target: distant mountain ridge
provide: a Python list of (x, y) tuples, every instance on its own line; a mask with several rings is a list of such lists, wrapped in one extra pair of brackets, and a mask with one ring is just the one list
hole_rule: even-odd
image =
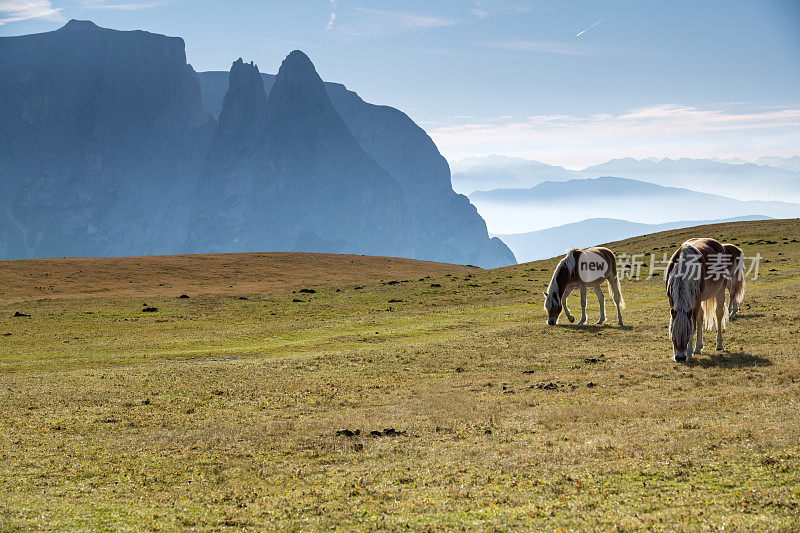
[(43, 34), (0, 38), (0, 230), (0, 258), (81, 255), (127, 255), (262, 250), (321, 251), (380, 254), (494, 267), (515, 263), (512, 252), (498, 239), (489, 237), (484, 222), (467, 198), (451, 190), (449, 167), (427, 135), (404, 114), (392, 108), (368, 104), (339, 84), (324, 84), (303, 52), (291, 52), (276, 76), (262, 75), (254, 64), (237, 60), (229, 73), (208, 73), (198, 76), (186, 62), (183, 39), (137, 31), (125, 32), (100, 28), (88, 21), (71, 21), (61, 29)]
[(591, 218), (615, 218), (634, 222), (654, 224), (679, 220), (720, 219), (750, 215), (760, 215), (778, 218), (800, 218), (800, 204), (771, 201), (743, 201), (681, 188), (663, 186), (631, 179), (611, 177), (601, 177), (557, 182), (545, 182), (528, 189), (502, 189), (475, 192), (469, 195), (495, 234), (508, 234), (543, 229)]
[(570, 248), (582, 248), (668, 230), (711, 224), (769, 219), (770, 217), (754, 215), (725, 219), (681, 221), (653, 224), (637, 223), (619, 219), (603, 218), (595, 218), (531, 232), (518, 234), (498, 235), (512, 250), (520, 262), (534, 261), (560, 255)]
[[(615, 159), (577, 171), (524, 159), (499, 156), (488, 156), (453, 162), (453, 187), (465, 194), (502, 188), (529, 188), (545, 181), (565, 181), (571, 179), (612, 176), (632, 179), (668, 186), (680, 187), (745, 200), (772, 200), (777, 199), (800, 202), (800, 156), (791, 158), (763, 157), (753, 162), (736, 159), (665, 159), (651, 158), (639, 160), (631, 158)], [(762, 187), (766, 181), (771, 187)]]
[(544, 181), (563, 181), (580, 177), (579, 172), (531, 160), (501, 156), (487, 156), (478, 158), (470, 158), (455, 162), (452, 166), (453, 170), (452, 180), (454, 190), (467, 195), (473, 192), (501, 188), (528, 188)]
[[(744, 200), (760, 200), (767, 201), (779, 198), (786, 201), (800, 202), (800, 173), (780, 168), (752, 163), (730, 164), (708, 160), (684, 158), (672, 160), (667, 158), (659, 161), (641, 160), (630, 158), (624, 158), (589, 167), (581, 171), (580, 175), (587, 178), (609, 176), (634, 179), (668, 186), (688, 188), (697, 191)], [(770, 187), (763, 187), (766, 182)]]

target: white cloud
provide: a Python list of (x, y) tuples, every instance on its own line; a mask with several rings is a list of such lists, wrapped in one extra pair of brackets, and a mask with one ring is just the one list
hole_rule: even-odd
[(353, 16), (348, 17), (348, 26), (339, 26), (339, 32), (343, 35), (351, 37), (368, 37), (385, 34), (441, 28), (454, 25), (457, 21), (453, 19), (436, 16), (401, 11), (370, 8), (355, 8), (349, 13)]
[(158, 2), (144, 2), (122, 3), (115, 3), (104, 0), (92, 0), (84, 2), (84, 7), (88, 9), (104, 9), (111, 10), (130, 11), (153, 8), (161, 6), (162, 4)]
[(54, 8), (51, 1), (47, 0), (0, 0), (0, 25), (4, 25), (8, 23), (38, 18), (54, 17), (59, 15), (61, 8)]
[(423, 15), (407, 12), (369, 8), (357, 8), (356, 11), (379, 19), (387, 26), (405, 30), (408, 29), (433, 28), (448, 26), (453, 25), (456, 21), (449, 19), (427, 15)]
[(522, 13), (532, 10), (531, 6), (513, 2), (504, 2), (480, 0), (475, 0), (471, 3), (475, 6), (467, 11), (476, 18), (484, 18), (495, 15), (509, 15)]
[(429, 133), (445, 156), (450, 160), (479, 155), (500, 154), (534, 159), (578, 169), (618, 157), (738, 157), (752, 159), (765, 154), (795, 155), (800, 144), (800, 108), (788, 108), (750, 112), (739, 112), (674, 105), (657, 105), (620, 114), (600, 113), (586, 116), (566, 115), (540, 115), (523, 118), (506, 118), (433, 127)]
[(331, 11), (328, 24), (324, 30), (329, 31), (333, 29), (336, 18), (337, 0), (330, 0), (331, 7)]

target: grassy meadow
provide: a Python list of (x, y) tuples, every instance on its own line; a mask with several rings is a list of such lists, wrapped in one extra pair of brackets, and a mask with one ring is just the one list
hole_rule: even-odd
[[(55, 530), (461, 530), (654, 530), (797, 531), (800, 521), (800, 220), (735, 223), (666, 232), (610, 244), (617, 254), (670, 253), (688, 237), (711, 236), (763, 257), (758, 281), (750, 281), (739, 319), (727, 325), (725, 351), (716, 353), (711, 333), (703, 354), (683, 366), (674, 362), (667, 334), (669, 311), (662, 278), (622, 281), (625, 327), (618, 327), (612, 299), (606, 298), (608, 323), (596, 327), (597, 299), (589, 292), (589, 325), (547, 327), (542, 297), (557, 258), (493, 270), (396, 259), (310, 254), (259, 254), (113, 259), (0, 261), (0, 531)], [(574, 293), (569, 308), (579, 317), (578, 296)]]

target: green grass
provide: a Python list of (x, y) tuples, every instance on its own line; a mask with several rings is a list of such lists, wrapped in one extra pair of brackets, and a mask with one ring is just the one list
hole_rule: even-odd
[[(724, 353), (709, 348), (688, 366), (673, 363), (666, 328), (669, 315), (662, 280), (622, 281), (627, 328), (616, 327), (612, 302), (607, 298), (607, 325), (546, 327), (541, 295), (556, 260), (487, 271), (392, 284), (328, 285), (309, 295), (282, 290), (240, 298), (209, 295), (188, 299), (76, 298), (0, 303), (0, 530), (83, 529), (134, 530), (321, 529), (518, 529), (793, 530), (800, 528), (800, 340), (800, 254), (798, 221), (763, 221), (673, 231), (610, 245), (618, 253), (661, 252), (691, 236), (710, 236), (739, 243), (748, 255), (759, 251), (765, 259), (760, 280), (749, 283), (741, 318), (728, 326)], [(402, 435), (373, 437), (368, 433), (394, 427)], [(589, 321), (597, 318), (597, 301), (589, 295)], [(360, 430), (357, 437), (336, 436), (340, 429)], [(158, 313), (141, 313), (144, 302), (159, 308)], [(16, 310), (33, 318), (10, 318)]]

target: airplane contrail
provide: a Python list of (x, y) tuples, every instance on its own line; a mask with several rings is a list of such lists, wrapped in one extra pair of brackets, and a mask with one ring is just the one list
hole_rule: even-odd
[[(605, 17), (602, 18), (597, 21), (577, 34), (575, 38), (579, 37), (591, 29), (595, 27), (616, 14), (617, 10), (615, 10)], [(630, 0), (622, 7), (626, 7), (632, 4), (636, 0)]]

